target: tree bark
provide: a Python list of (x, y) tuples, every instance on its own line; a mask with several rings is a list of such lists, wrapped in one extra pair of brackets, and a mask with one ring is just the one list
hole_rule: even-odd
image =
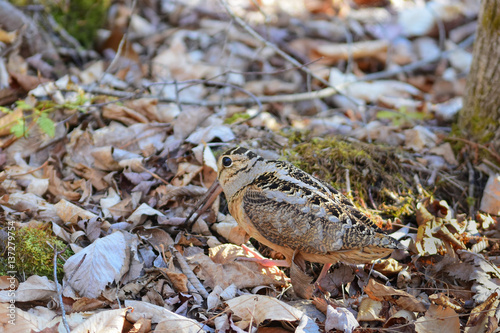
[(482, 0), (473, 52), (473, 59), (466, 86), (466, 94), (463, 107), (458, 116), (458, 127), (462, 132), (462, 136), (483, 144), (492, 143), (494, 149), (500, 152), (500, 2), (496, 0)]

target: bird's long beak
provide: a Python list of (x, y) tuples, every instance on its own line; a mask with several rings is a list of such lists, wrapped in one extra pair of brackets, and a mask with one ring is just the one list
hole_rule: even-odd
[[(192, 226), (196, 221), (200, 215), (204, 213), (207, 208), (210, 207), (215, 200), (222, 192), (222, 187), (217, 179), (207, 191), (205, 195), (197, 202), (193, 210), (187, 218), (185, 224), (188, 228)], [(189, 220), (193, 217), (192, 221)]]

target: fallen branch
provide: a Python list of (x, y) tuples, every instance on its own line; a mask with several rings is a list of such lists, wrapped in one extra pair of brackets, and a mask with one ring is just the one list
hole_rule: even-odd
[[(54, 278), (54, 282), (56, 286), (56, 290), (58, 295), (62, 318), (63, 323), (66, 330), (69, 333), (71, 332), (66, 318), (66, 314), (63, 301), (62, 295), (62, 291), (59, 287), (57, 276), (57, 258), (60, 254), (64, 252), (69, 245), (66, 246), (63, 250), (58, 252), (55, 243), (53, 247), (54, 251), (53, 262), (54, 272), (53, 270)], [(48, 245), (52, 247), (51, 243)]]
[(209, 295), (205, 288), (190, 268), (188, 264), (184, 258), (173, 246), (169, 246), (170, 252), (174, 255), (180, 266), (182, 271), (186, 276), (188, 280), (195, 290), (205, 299), (207, 299)]
[[(242, 88), (228, 83), (214, 81), (198, 80), (178, 81), (177, 84), (193, 82), (201, 84), (225, 86), (229, 86), (239, 90), (252, 97), (250, 98), (238, 98), (221, 101), (195, 100), (171, 98), (155, 95), (147, 95), (143, 93), (144, 89), (134, 92), (126, 92), (100, 88), (85, 87), (81, 88), (87, 93), (104, 95), (116, 97), (122, 99), (145, 98), (154, 98), (163, 103), (176, 103), (206, 107), (219, 107), (225, 105), (243, 105), (241, 106), (257, 104), (261, 110), (261, 104), (278, 103), (291, 103), (326, 98), (338, 94), (338, 89), (346, 87), (353, 83), (389, 78), (401, 73), (410, 72), (430, 64), (449, 57), (456, 49), (446, 51), (435, 57), (414, 62), (396, 69), (379, 72), (365, 75), (352, 82), (347, 82), (336, 87), (328, 87), (320, 90), (301, 93), (267, 96), (256, 96)], [(473, 34), (457, 46), (457, 49), (465, 48), (471, 45), (474, 40)], [(308, 68), (298, 63), (298, 68), (307, 72), (311, 72)], [(171, 84), (170, 83), (160, 83), (162, 84)]]

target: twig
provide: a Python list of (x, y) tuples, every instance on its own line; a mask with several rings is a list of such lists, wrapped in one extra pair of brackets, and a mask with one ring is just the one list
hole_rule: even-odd
[(27, 172), (20, 174), (9, 175), (8, 177), (11, 178), (18, 177), (26, 175), (31, 174), (41, 169), (42, 169), (47, 166), (49, 161), (47, 160), (40, 166)]
[[(224, 82), (197, 79), (188, 80), (179, 82), (174, 80), (173, 82), (176, 86), (176, 91), (181, 92), (181, 91), (190, 87), (195, 84), (204, 84), (208, 86), (214, 86), (229, 87), (235, 89), (244, 93), (248, 95), (252, 99), (249, 104), (253, 101), (257, 104), (259, 109), (257, 114), (261, 113), (263, 108), (262, 104), (259, 98), (249, 91), (243, 88), (230, 83)], [(160, 82), (156, 83), (153, 83), (147, 86), (147, 88), (157, 85), (161, 85), (170, 84), (170, 82)], [(188, 84), (188, 85), (177, 90), (177, 83)], [(176, 103), (185, 104), (176, 96), (175, 101)], [(219, 106), (221, 102), (217, 102), (217, 104), (211, 106)], [(226, 101), (223, 103), (227, 104)]]
[(471, 45), (475, 39), (475, 35), (473, 34), (460, 43), (455, 49), (448, 50), (436, 56), (418, 61), (401, 67), (400, 68), (383, 71), (365, 75), (362, 77), (357, 79), (355, 82), (369, 81), (388, 78), (404, 72), (410, 72), (417, 69), (434, 62), (447, 58), (454, 52), (458, 49), (464, 49)]
[[(336, 94), (336, 90), (333, 88), (326, 88), (321, 90), (309, 92), (293, 94), (266, 96), (255, 96), (262, 104), (266, 103), (290, 103), (324, 98), (332, 96)], [(175, 103), (178, 101), (174, 98), (170, 98), (156, 95), (145, 95), (139, 92), (128, 92), (99, 88), (84, 87), (82, 88), (86, 93), (105, 95), (116, 97), (123, 99), (142, 98), (154, 98), (163, 103)], [(186, 105), (191, 105), (207, 107), (217, 107), (222, 105), (222, 103), (218, 101), (179, 99), (179, 103)], [(238, 99), (233, 99), (225, 100), (223, 104), (230, 105), (250, 105), (257, 101), (252, 98), (240, 98)]]
[[(283, 58), (295, 66), (300, 67), (302, 71), (303, 71), (327, 86), (331, 87), (331, 84), (323, 78), (318, 76), (307, 67), (302, 67), (301, 63), (291, 56), (283, 51), (274, 44), (270, 42), (264, 38), (246, 23), (245, 21), (235, 14), (228, 4), (226, 0), (220, 0), (221, 3), (231, 17), (245, 30), (253, 37), (262, 43), (267, 47), (272, 49)], [(335, 90), (335, 92), (341, 94), (339, 91)]]
[[(469, 173), (468, 177), (469, 185), (468, 194), (469, 198), (474, 198), (474, 193), (475, 189), (474, 182), (474, 169), (469, 159), (467, 159), (468, 173)], [(469, 216), (474, 216), (474, 204), (470, 204), (469, 207)]]
[(455, 137), (451, 137), (446, 139), (452, 140), (461, 141), (465, 143), (469, 144), (477, 149), (477, 148), (481, 148), (487, 150), (496, 160), (496, 161), (500, 163), (500, 154), (497, 152), (492, 148), (485, 145), (462, 138)]
[[(62, 251), (58, 252), (57, 249), (56, 245), (53, 246), (54, 252), (53, 263), (54, 270), (53, 275), (54, 273), (54, 282), (56, 286), (56, 290), (58, 295), (62, 316), (62, 319), (64, 326), (68, 333), (70, 333), (71, 332), (66, 318), (66, 314), (63, 301), (61, 289), (59, 287), (57, 275), (57, 258), (60, 254), (64, 252), (68, 246), (68, 244)], [(48, 243), (51, 248), (52, 246), (52, 245)]]
[(349, 197), (351, 197), (351, 191), (350, 176), (350, 172), (348, 168), (345, 169), (346, 185), (346, 190)]
[[(316, 91), (292, 94), (288, 94), (268, 96), (256, 96), (252, 94), (240, 87), (226, 83), (214, 81), (194, 80), (187, 81), (211, 82), (214, 84), (222, 86), (231, 86), (249, 95), (252, 98), (240, 98), (224, 100), (223, 104), (227, 105), (250, 105), (258, 101), (262, 104), (277, 103), (291, 103), (310, 100), (326, 98), (338, 94), (338, 89), (333, 87), (329, 87)], [(144, 98), (154, 98), (163, 103), (177, 103), (185, 105), (191, 105), (207, 107), (217, 107), (222, 105), (221, 101), (214, 101), (170, 98), (157, 95), (147, 95), (143, 94), (144, 88), (135, 92), (125, 92), (93, 87), (83, 87), (83, 90), (88, 93), (106, 95), (116, 97), (121, 99)], [(395, 69), (368, 74), (351, 82), (346, 82), (338, 87), (346, 87), (353, 83), (359, 82), (370, 81), (388, 78), (404, 72), (409, 72), (449, 56), (455, 49), (444, 52), (439, 56), (415, 62), (399, 68)], [(471, 45), (474, 39), (474, 34), (459, 44), (457, 48), (465, 48)], [(302, 70), (316, 78), (316, 76), (305, 65), (297, 64), (297, 68)], [(179, 84), (185, 83), (180, 80)], [(165, 82), (161, 84), (170, 84)]]
[(177, 80), (174, 80), (175, 92), (176, 104), (179, 110), (179, 112), (181, 112), (183, 111), (181, 102), (180, 104), (179, 102), (179, 98), (180, 92), (181, 90), (179, 89), (178, 82)]
[(204, 287), (196, 276), (190, 268), (185, 259), (173, 246), (169, 246), (169, 248), (170, 252), (174, 255), (178, 262), (181, 267), (183, 273), (185, 274), (189, 281), (193, 286), (201, 295), (204, 299), (207, 299), (209, 295), (205, 288)]
[(161, 177), (145, 168), (144, 166), (140, 165), (138, 166), (145, 172), (149, 174), (156, 179), (160, 181), (166, 185), (171, 185)]

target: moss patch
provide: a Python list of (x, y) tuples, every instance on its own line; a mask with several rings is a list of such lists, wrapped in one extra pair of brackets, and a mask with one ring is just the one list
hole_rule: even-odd
[[(20, 277), (27, 277), (33, 275), (46, 276), (53, 281), (53, 262), (54, 250), (48, 245), (56, 246), (58, 251), (62, 251), (66, 246), (66, 244), (53, 235), (49, 225), (44, 225), (40, 227), (26, 227), (14, 231), (15, 259), (15, 269), (8, 268), (7, 261), (5, 257), (0, 258), (0, 274), (6, 274), (7, 271), (16, 271)], [(64, 262), (61, 258), (57, 258), (57, 268), (58, 278), (62, 280)], [(74, 253), (68, 248), (61, 256), (66, 259)]]

